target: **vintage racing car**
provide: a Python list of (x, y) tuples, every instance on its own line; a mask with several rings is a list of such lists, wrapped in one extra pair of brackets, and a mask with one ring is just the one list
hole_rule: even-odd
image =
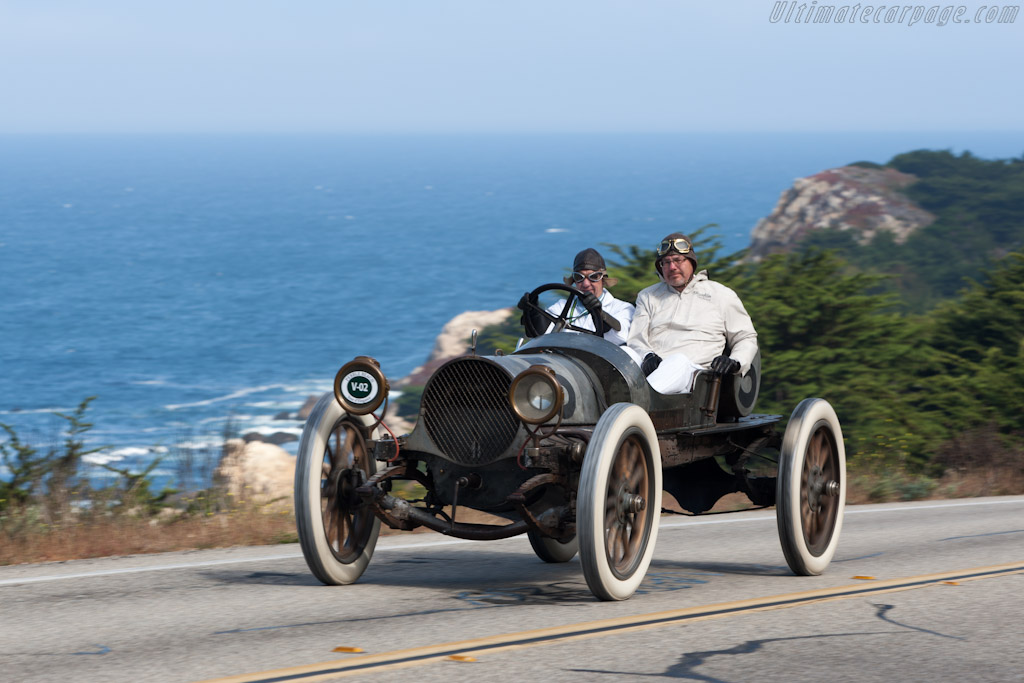
[[(391, 435), (384, 424), (389, 384), (374, 359), (362, 356), (344, 365), (336, 376), (334, 392), (323, 395), (308, 418), (300, 443), (295, 478), (295, 508), (299, 538), (306, 562), (315, 576), (326, 585), (356, 582), (370, 562), (382, 523), (404, 531), (421, 526), (462, 539), (494, 540), (526, 533), (537, 556), (547, 562), (567, 562), (579, 553), (584, 576), (593, 594), (604, 601), (630, 598), (645, 576), (656, 545), (664, 489), (690, 514), (706, 513), (727, 493), (744, 492), (754, 506), (776, 506), (781, 547), (792, 571), (802, 575), (821, 574), (835, 553), (844, 514), (846, 486), (844, 442), (835, 410), (822, 398), (805, 398), (795, 409), (782, 436), (775, 428), (781, 416), (753, 414), (761, 378), (759, 356), (744, 377), (698, 373), (691, 394), (663, 395), (651, 388), (638, 366), (621, 348), (597, 336), (566, 331), (569, 304), (582, 293), (574, 288), (555, 283), (538, 288), (530, 295), (561, 289), (568, 296), (562, 316), (547, 315), (556, 331), (530, 340), (508, 355), (469, 355), (450, 360), (432, 375), (423, 390), (418, 421), (409, 435)], [(458, 521), (459, 511), (468, 508), (496, 515), (509, 523), (483, 524)], [(418, 482), (416, 500), (396, 494)]]

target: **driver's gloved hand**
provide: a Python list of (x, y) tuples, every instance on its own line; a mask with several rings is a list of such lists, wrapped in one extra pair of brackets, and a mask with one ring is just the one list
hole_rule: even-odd
[(611, 328), (606, 321), (599, 298), (592, 293), (588, 292), (583, 292), (579, 297), (579, 303), (591, 313), (590, 317), (595, 329), (596, 336), (602, 336)]
[(732, 374), (738, 371), (740, 367), (740, 363), (726, 355), (720, 355), (712, 360), (710, 368), (715, 374), (722, 375)]
[(653, 352), (647, 354), (644, 358), (641, 365), (641, 369), (645, 377), (648, 376), (655, 371), (662, 362), (662, 358)]
[(525, 335), (532, 338), (539, 336), (544, 333), (548, 326), (548, 322), (536, 306), (529, 302), (529, 293), (524, 293), (518, 304), (518, 308), (523, 311), (520, 321), (524, 328)]
[(601, 307), (600, 300), (592, 293), (588, 292), (584, 292), (579, 298), (582, 306), (589, 310), (597, 312), (599, 318)]

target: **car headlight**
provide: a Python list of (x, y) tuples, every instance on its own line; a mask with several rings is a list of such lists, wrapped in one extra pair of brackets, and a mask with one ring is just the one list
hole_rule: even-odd
[(510, 386), (509, 397), (512, 408), (519, 418), (530, 424), (541, 424), (553, 418), (561, 409), (564, 399), (563, 391), (552, 369), (546, 366), (533, 365), (515, 377)]
[(359, 356), (342, 367), (335, 377), (334, 388), (335, 398), (346, 412), (353, 415), (366, 415), (377, 409), (388, 395), (389, 385), (376, 360), (367, 356)]

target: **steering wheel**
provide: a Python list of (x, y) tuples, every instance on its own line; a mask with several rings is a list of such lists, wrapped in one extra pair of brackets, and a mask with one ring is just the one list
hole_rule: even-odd
[[(553, 333), (568, 330), (600, 336), (604, 335), (604, 330), (591, 330), (574, 325), (569, 322), (569, 313), (575, 300), (579, 300), (594, 321), (600, 319), (605, 329), (621, 330), (621, 325), (616, 319), (604, 311), (599, 302), (597, 306), (585, 306), (583, 297), (585, 293), (574, 287), (558, 283), (552, 283), (538, 287), (528, 294), (526, 303), (533, 313), (538, 314), (546, 323), (543, 329), (536, 329), (530, 315), (524, 315), (527, 335), (533, 337), (540, 336), (546, 332), (547, 324), (554, 325)], [(567, 297), (559, 315), (554, 315), (545, 308), (539, 305), (538, 300), (539, 295), (552, 290), (558, 290), (566, 293)]]

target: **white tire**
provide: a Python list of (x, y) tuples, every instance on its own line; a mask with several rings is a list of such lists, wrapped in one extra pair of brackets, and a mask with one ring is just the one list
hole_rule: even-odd
[(628, 403), (619, 403), (610, 407), (598, 421), (585, 454), (577, 499), (577, 532), (580, 556), (585, 578), (592, 592), (601, 600), (625, 600), (634, 593), (645, 576), (653, 555), (661, 513), (662, 485), (661, 457), (656, 432), (648, 414), (641, 407)]
[(792, 571), (799, 575), (820, 575), (830, 564), (837, 547), (843, 521), (847, 485), (845, 451), (840, 423), (833, 408), (824, 399), (810, 398), (802, 401), (793, 412), (785, 432), (780, 455), (776, 494), (777, 523), (783, 552)]
[(299, 541), (308, 566), (317, 579), (328, 585), (342, 585), (354, 582), (363, 574), (372, 556), (380, 529), (380, 521), (354, 493), (354, 489), (375, 473), (377, 464), (368, 453), (363, 434), (376, 421), (370, 416), (349, 416), (340, 406), (332, 393), (327, 393), (316, 404), (305, 425), (297, 456), (294, 491), (295, 511)]

